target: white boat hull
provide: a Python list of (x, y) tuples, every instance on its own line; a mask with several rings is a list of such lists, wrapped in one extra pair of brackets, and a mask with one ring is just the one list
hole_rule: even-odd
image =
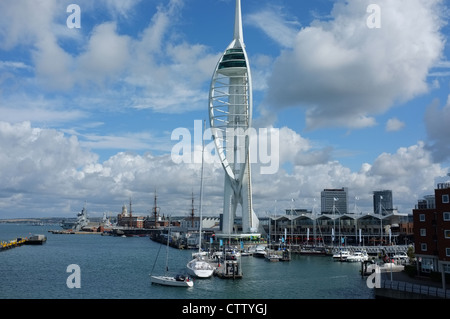
[(208, 278), (212, 276), (214, 272), (214, 267), (213, 267), (207, 262), (202, 260), (198, 260), (194, 259), (187, 264), (187, 271), (189, 275), (194, 276), (198, 278)]
[(192, 281), (188, 278), (185, 280), (178, 280), (174, 277), (168, 276), (150, 276), (151, 278), (151, 282), (155, 284), (166, 285), (166, 286), (187, 287), (193, 287), (193, 281)]

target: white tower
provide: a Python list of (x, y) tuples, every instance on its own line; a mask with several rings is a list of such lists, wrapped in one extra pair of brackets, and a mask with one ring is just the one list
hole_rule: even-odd
[(242, 232), (247, 233), (252, 233), (257, 231), (259, 221), (252, 208), (251, 172), (250, 165), (249, 143), (252, 114), (252, 85), (250, 68), (243, 38), (241, 7), (241, 0), (236, 0), (236, 8), (234, 32), (233, 40), (224, 52), (217, 65), (211, 83), (209, 101), (209, 119), (216, 148), (225, 172), (224, 197), (222, 230), (224, 234), (230, 234), (234, 232), (234, 222), (238, 203), (242, 209)]

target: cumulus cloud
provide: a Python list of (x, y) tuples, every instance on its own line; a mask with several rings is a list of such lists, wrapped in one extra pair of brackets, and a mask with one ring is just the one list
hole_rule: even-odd
[(367, 28), (366, 21), (368, 17), (366, 10), (371, 1), (345, 1), (340, 1), (335, 4), (331, 13), (333, 19), (326, 21), (315, 20), (310, 26), (302, 28), (296, 35), (291, 49), (285, 49), (274, 63), (272, 76), (270, 80), (266, 103), (275, 107), (300, 106), (306, 108), (306, 124), (309, 129), (340, 126), (354, 128), (368, 127), (376, 124), (374, 116), (387, 110), (396, 103), (407, 101), (416, 96), (428, 91), (426, 79), (429, 70), (441, 57), (445, 42), (439, 31), (443, 23), (440, 17), (440, 1), (405, 0), (401, 1), (378, 1), (381, 11), (382, 26), (378, 29)]
[[(200, 175), (200, 163), (174, 163), (169, 155), (138, 154), (119, 152), (100, 163), (98, 155), (84, 148), (77, 137), (55, 130), (32, 127), (28, 121), (14, 125), (0, 121), (0, 174), (2, 181), (0, 188), (0, 213), (3, 218), (18, 216), (73, 216), (81, 207), (86, 200), (91, 216), (100, 216), (104, 212), (119, 213), (122, 204), (132, 198), (136, 213), (145, 215), (151, 210), (153, 193), (158, 192), (160, 206), (164, 212), (179, 215), (188, 214), (191, 192), (198, 198)], [(349, 187), (350, 198), (356, 196), (360, 198), (358, 205), (363, 211), (370, 211), (372, 191), (380, 189), (393, 189), (395, 204), (408, 213), (417, 200), (434, 189), (436, 177), (445, 176), (447, 171), (439, 164), (434, 164), (430, 153), (422, 142), (406, 148), (401, 148), (394, 154), (383, 153), (371, 164), (365, 162), (358, 171), (353, 171), (336, 161), (326, 160), (298, 164), (293, 155), (300, 156), (311, 153), (310, 143), (287, 128), (282, 134), (292, 146), (292, 153), (282, 146), (282, 161), (292, 163), (292, 171), (287, 171), (281, 167), (273, 174), (258, 174), (258, 163), (251, 166), (254, 173), (252, 177), (255, 211), (262, 216), (267, 211), (273, 211), (275, 199), (279, 210), (291, 207), (289, 201), (294, 198), (298, 207), (311, 208), (315, 205), (314, 198), (319, 198), (321, 189), (333, 187)], [(205, 214), (216, 215), (222, 211), (224, 173), (222, 167), (214, 163), (206, 163), (205, 168)]]
[[(207, 96), (206, 82), (210, 80), (211, 72), (217, 62), (219, 53), (211, 52), (210, 48), (201, 44), (192, 44), (177, 37), (172, 27), (177, 23), (183, 6), (183, 0), (172, 0), (157, 7), (156, 13), (150, 17), (147, 26), (137, 35), (124, 35), (118, 30), (117, 23), (109, 20), (97, 24), (91, 30), (82, 22), (82, 29), (69, 29), (65, 27), (66, 7), (60, 2), (51, 0), (39, 5), (31, 1), (1, 2), (0, 7), (0, 49), (8, 51), (20, 46), (29, 50), (29, 63), (26, 77), (21, 76), (19, 90), (3, 90), (10, 96), (18, 94), (22, 90), (28, 95), (36, 94), (35, 82), (40, 83), (41, 95), (60, 93), (82, 96), (85, 102), (90, 99), (89, 103), (81, 103), (81, 107), (96, 107), (111, 108), (117, 105), (170, 113), (191, 110), (197, 110), (203, 107)], [(139, 1), (135, 0), (124, 1), (104, 0), (98, 3), (81, 1), (82, 17), (96, 10), (103, 10), (106, 17), (113, 17), (113, 21), (131, 14)], [(0, 62), (0, 67), (17, 68), (24, 65), (10, 60)], [(13, 72), (5, 79), (0, 79), (4, 83), (16, 83)], [(100, 89), (105, 103), (96, 103)], [(129, 96), (123, 101), (118, 101), (117, 96), (119, 91), (122, 96)], [(75, 44), (76, 50), (66, 50)], [(67, 44), (69, 37), (73, 44)]]

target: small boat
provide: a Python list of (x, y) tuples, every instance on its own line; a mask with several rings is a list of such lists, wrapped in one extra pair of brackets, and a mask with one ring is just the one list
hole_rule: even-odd
[(151, 276), (151, 279), (152, 283), (157, 284), (169, 286), (186, 287), (193, 287), (193, 281), (189, 279), (190, 278), (182, 275), (177, 275), (175, 276)]
[(198, 257), (188, 262), (186, 267), (189, 275), (194, 276), (198, 278), (208, 278), (212, 276), (215, 268), (208, 262)]
[[(164, 275), (154, 275), (150, 274), (151, 282), (153, 284), (158, 284), (167, 286), (186, 287), (193, 287), (193, 281), (187, 276), (182, 275), (178, 274), (175, 276), (170, 276), (167, 274), (168, 270), (168, 252), (170, 236), (170, 217), (169, 220), (169, 228), (167, 236), (166, 253), (166, 264), (165, 269), (166, 271)], [(155, 260), (154, 267), (153, 265), (152, 273), (159, 255), (159, 249), (158, 254)], [(162, 244), (160, 247), (161, 248)]]
[(350, 257), (350, 252), (347, 250), (340, 250), (336, 252), (335, 252), (332, 257), (334, 261), (346, 261), (348, 257), (349, 255)]
[(265, 257), (265, 260), (271, 262), (276, 262), (280, 261), (280, 255), (275, 252), (276, 251), (271, 250), (267, 250)]
[(279, 256), (275, 254), (266, 254), (265, 258), (266, 260), (267, 261), (272, 262), (276, 262), (280, 261), (280, 256)]
[(266, 253), (265, 246), (257, 246), (253, 252), (253, 256), (259, 258), (265, 258)]
[(360, 262), (367, 261), (369, 258), (367, 252), (363, 251), (356, 251), (354, 252), (348, 256), (347, 255), (346, 261), (349, 262)]

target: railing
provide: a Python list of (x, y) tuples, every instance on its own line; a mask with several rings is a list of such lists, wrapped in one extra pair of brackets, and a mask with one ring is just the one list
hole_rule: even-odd
[(431, 286), (416, 284), (400, 281), (382, 280), (380, 284), (380, 288), (390, 289), (393, 290), (412, 293), (425, 295), (438, 298), (450, 299), (450, 290)]

